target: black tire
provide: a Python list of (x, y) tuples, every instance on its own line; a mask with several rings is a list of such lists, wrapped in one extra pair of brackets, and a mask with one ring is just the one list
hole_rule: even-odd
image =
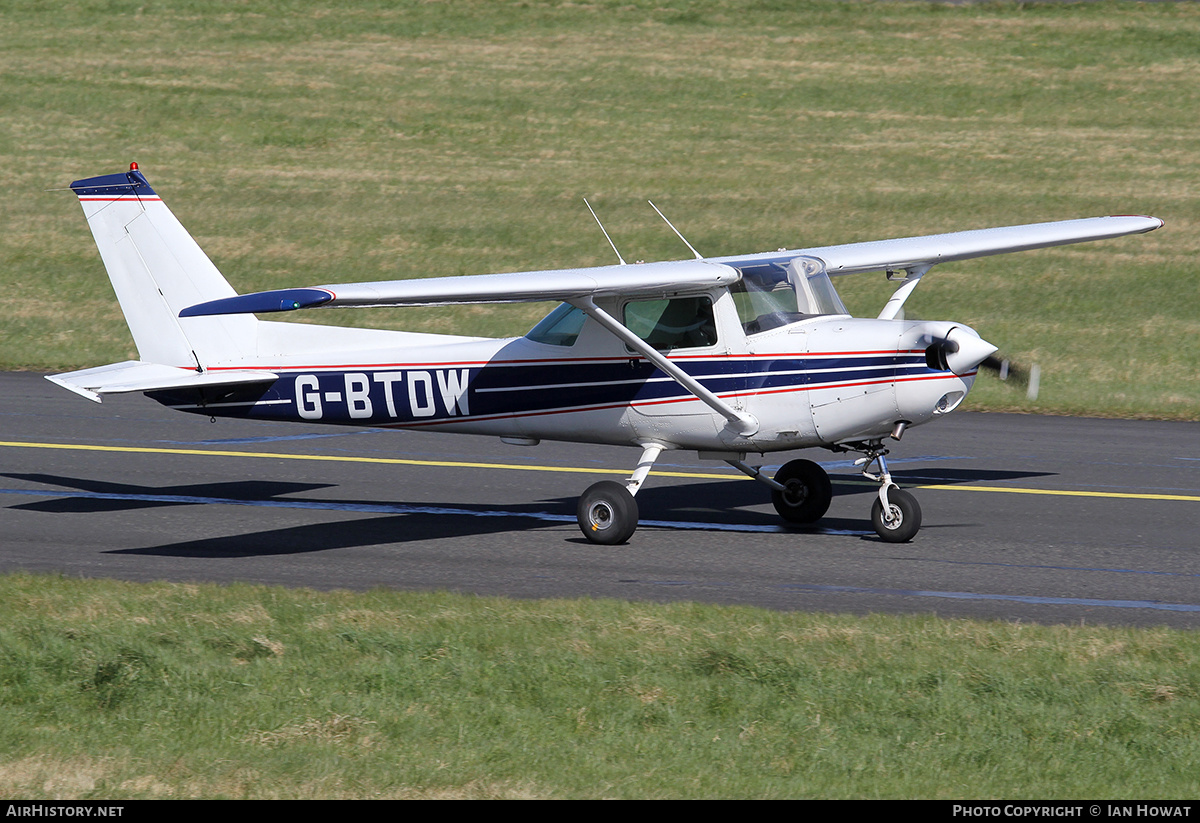
[(890, 520), (884, 520), (882, 503), (877, 497), (873, 505), (871, 517), (873, 527), (880, 538), (887, 542), (895, 543), (908, 542), (916, 535), (921, 526), (921, 509), (915, 498), (911, 494), (899, 489), (893, 488), (888, 491), (889, 508), (892, 510)]
[(792, 523), (811, 523), (820, 519), (829, 508), (832, 498), (832, 486), (828, 475), (822, 467), (810, 460), (796, 460), (786, 463), (776, 474), (773, 480), (787, 487), (786, 491), (772, 491), (772, 502), (779, 515), (785, 520)]
[(579, 499), (577, 506), (577, 521), (584, 536), (591, 542), (604, 545), (612, 545), (626, 542), (636, 530), (639, 514), (636, 501), (623, 484), (612, 481), (601, 481), (589, 487)]

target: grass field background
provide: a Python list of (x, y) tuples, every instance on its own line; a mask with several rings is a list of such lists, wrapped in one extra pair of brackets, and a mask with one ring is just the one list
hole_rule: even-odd
[(518, 602), (435, 593), (289, 591), (264, 587), (94, 582), (9, 574), (0, 578), (0, 798), (814, 798), (1195, 799), (1200, 758), (1200, 633), (952, 621), (923, 617), (803, 615), (744, 608), (581, 601)]
[[(9, 193), (0, 224), (0, 278), (7, 300), (0, 332), (0, 368), (61, 369), (96, 365), (136, 355), (78, 207), (69, 192), (45, 190), (136, 162), (239, 291), (344, 281), (434, 276), (608, 263), (616, 260), (581, 202), (590, 197), (627, 259), (674, 259), (689, 254), (644, 202), (652, 198), (703, 254), (719, 255), (1115, 213), (1148, 213), (1168, 222), (1149, 236), (938, 267), (909, 301), (910, 314), (969, 322), (1016, 360), (1043, 366), (1043, 392), (1036, 407), (993, 381), (979, 381), (973, 407), (1193, 419), (1200, 417), (1197, 202), (1200, 157), (1200, 4), (1138, 3), (929, 5), (911, 2), (502, 2), (80, 2), (56, 4), (3, 0), (0, 4), (0, 179)], [(495, 335), (523, 334), (548, 306), (312, 312), (307, 321)], [(838, 287), (854, 312), (874, 316), (890, 291), (881, 276), (839, 278)]]

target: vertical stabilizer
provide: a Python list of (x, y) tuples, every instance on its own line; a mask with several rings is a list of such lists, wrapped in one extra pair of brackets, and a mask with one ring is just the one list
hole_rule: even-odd
[(77, 180), (70, 185), (80, 201), (142, 361), (197, 370), (254, 353), (257, 319), (249, 315), (181, 319), (177, 316), (183, 308), (202, 302), (235, 296), (234, 290), (155, 192), (134, 163), (128, 172)]

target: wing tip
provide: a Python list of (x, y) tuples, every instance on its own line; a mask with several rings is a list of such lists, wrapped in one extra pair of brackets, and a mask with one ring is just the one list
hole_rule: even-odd
[(333, 301), (337, 296), (331, 291), (319, 288), (302, 288), (267, 291), (221, 299), (189, 306), (178, 313), (180, 318), (210, 316), (232, 314), (269, 313), (289, 311), (320, 306)]
[(1150, 221), (1150, 224), (1142, 230), (1142, 233), (1156, 230), (1166, 225), (1163, 219), (1148, 215), (1130, 214), (1120, 214), (1118, 215), (1111, 215), (1111, 217), (1121, 219), (1127, 218)]

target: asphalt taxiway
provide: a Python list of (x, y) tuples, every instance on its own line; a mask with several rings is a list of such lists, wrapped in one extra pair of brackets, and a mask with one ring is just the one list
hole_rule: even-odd
[[(964, 413), (909, 431), (888, 457), (897, 480), (916, 495), (924, 511), (923, 529), (911, 544), (883, 544), (870, 528), (869, 509), (876, 486), (862, 482), (848, 455), (801, 453), (825, 465), (834, 479), (835, 498), (826, 519), (813, 529), (785, 529), (771, 508), (767, 489), (721, 464), (698, 461), (693, 453), (665, 453), (638, 497), (642, 524), (628, 545), (602, 548), (583, 541), (574, 518), (575, 497), (595, 480), (628, 476), (637, 451), (546, 442), (532, 449), (506, 445), (493, 438), (209, 419), (170, 411), (139, 395), (91, 403), (27, 372), (0, 374), (0, 568), (135, 580), (242, 581), (313, 587), (435, 589), (518, 597), (611, 597), (635, 600), (688, 600), (812, 611), (921, 613), (1054, 623), (1090, 623), (1200, 627), (1200, 424)], [(761, 463), (776, 466), (795, 455), (768, 455)]]

